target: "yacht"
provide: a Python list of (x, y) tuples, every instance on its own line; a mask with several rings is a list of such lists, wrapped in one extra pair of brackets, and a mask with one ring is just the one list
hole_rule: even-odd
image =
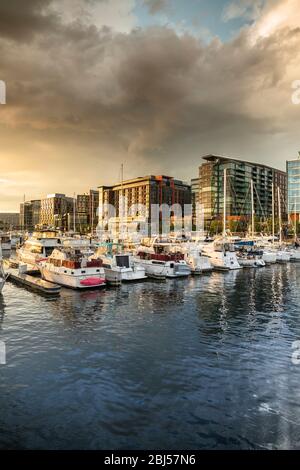
[[(98, 244), (98, 246), (93, 256), (97, 259), (102, 260), (106, 274), (109, 278), (111, 284), (119, 284), (122, 282), (131, 282), (144, 280), (147, 278), (145, 268), (135, 261), (132, 253), (124, 253), (124, 246), (122, 243), (114, 242), (103, 242)], [(111, 280), (111, 273), (114, 273), (115, 280)]]
[(291, 259), (291, 253), (285, 250), (279, 249), (276, 252), (276, 259), (277, 263), (286, 263), (290, 261)]
[(155, 238), (150, 246), (145, 246), (141, 245), (137, 250), (136, 259), (146, 270), (150, 277), (157, 277), (164, 276), (168, 278), (188, 277), (191, 273), (191, 269), (185, 260), (181, 248), (168, 239), (164, 240)]
[(253, 251), (248, 251), (242, 250), (237, 253), (238, 264), (239, 263), (241, 267), (250, 268), (257, 268), (266, 266), (266, 264), (264, 260), (263, 259), (263, 252)]
[(103, 287), (106, 285), (105, 278), (105, 272), (101, 260), (89, 259), (79, 250), (71, 247), (67, 248), (55, 248), (48, 258), (39, 262), (39, 267), (43, 279), (50, 282), (74, 289), (82, 289)]
[(262, 258), (266, 265), (275, 264), (277, 261), (277, 257), (276, 252), (264, 249), (263, 248), (263, 253)]
[(55, 248), (61, 246), (61, 238), (56, 236), (56, 233), (47, 231), (48, 232), (36, 232), (24, 242), (22, 246), (16, 250), (16, 255), (17, 261), (21, 264), (26, 264), (30, 270), (38, 270), (38, 263), (43, 260), (47, 259), (51, 254)]
[[(105, 273), (115, 273), (115, 283), (127, 282), (131, 282), (145, 280), (147, 277), (145, 268), (140, 264), (135, 262), (134, 257), (130, 254), (120, 254), (104, 255), (96, 250), (95, 257), (102, 261)], [(110, 282), (113, 283), (113, 281)]]
[(140, 248), (138, 251), (135, 260), (146, 270), (147, 276), (155, 278), (173, 278), (186, 277), (191, 274), (191, 269), (186, 262), (183, 254), (162, 253), (160, 254), (151, 252), (146, 249)]
[(226, 239), (217, 239), (211, 243), (204, 243), (202, 246), (202, 252), (209, 258), (212, 265), (215, 270), (220, 270), (225, 271), (239, 269), (241, 268), (241, 265), (239, 264), (233, 243), (228, 242)]
[(203, 253), (200, 247), (197, 243), (192, 242), (182, 243), (181, 247), (184, 254), (184, 258), (191, 270), (191, 273), (194, 275), (202, 274), (210, 272), (214, 269), (208, 256)]

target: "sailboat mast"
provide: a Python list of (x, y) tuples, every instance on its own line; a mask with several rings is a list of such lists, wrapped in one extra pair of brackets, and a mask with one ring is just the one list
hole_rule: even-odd
[(93, 237), (94, 231), (94, 195), (92, 191), (91, 194), (91, 222), (92, 228), (91, 233)]
[(274, 181), (272, 184), (272, 242), (274, 245), (275, 237), (275, 205), (274, 188)]
[(296, 208), (297, 210), (296, 203), (296, 198), (295, 196), (294, 203), (294, 214), (295, 222), (294, 226), (295, 236), (295, 242), (297, 238), (297, 212)]
[(121, 165), (121, 196), (120, 203), (121, 203), (119, 208), (120, 212), (120, 220), (119, 236), (121, 239), (120, 235), (122, 231), (123, 233), (123, 175), (124, 177), (123, 172), (124, 174), (123, 162)]
[(23, 211), (22, 226), (22, 231), (25, 231), (25, 203), (26, 197), (24, 193), (23, 198)]
[(225, 238), (226, 234), (226, 210), (227, 192), (227, 170), (228, 169), (224, 168), (224, 187), (223, 191), (224, 195), (223, 202), (223, 235)]
[(255, 228), (254, 223), (255, 225), (255, 220), (254, 199), (254, 192), (253, 181), (251, 178), (251, 215), (252, 219), (251, 224), (252, 240), (254, 237), (254, 232)]
[(73, 205), (73, 230), (75, 234), (76, 232), (76, 195), (74, 192)]
[(281, 211), (281, 205), (280, 190), (279, 185), (277, 189), (278, 191), (278, 203), (279, 219), (279, 226), (280, 240), (280, 244), (282, 244), (282, 228)]

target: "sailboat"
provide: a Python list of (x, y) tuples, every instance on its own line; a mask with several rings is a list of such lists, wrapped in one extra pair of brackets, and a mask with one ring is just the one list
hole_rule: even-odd
[(1, 293), (5, 284), (6, 280), (8, 276), (5, 272), (4, 269), (3, 264), (2, 247), (0, 242), (0, 293)]
[(238, 261), (235, 250), (234, 245), (228, 238), (226, 228), (227, 212), (226, 214), (227, 191), (227, 170), (225, 167), (224, 172), (223, 207), (223, 233), (222, 237), (217, 238), (211, 243), (204, 243), (199, 246), (202, 248), (202, 253), (208, 257), (212, 265), (215, 270), (228, 271), (230, 270), (241, 269), (241, 266)]

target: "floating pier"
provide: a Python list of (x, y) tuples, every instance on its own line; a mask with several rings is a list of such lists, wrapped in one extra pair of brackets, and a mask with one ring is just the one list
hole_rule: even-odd
[(5, 270), (8, 275), (8, 280), (43, 294), (51, 296), (58, 296), (60, 293), (61, 287), (58, 285), (41, 279), (36, 277), (31, 276), (27, 274), (20, 273), (17, 269), (9, 268)]

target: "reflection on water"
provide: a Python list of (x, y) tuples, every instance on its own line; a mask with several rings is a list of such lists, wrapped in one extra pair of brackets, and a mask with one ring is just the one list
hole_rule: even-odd
[(297, 448), (300, 444), (300, 367), (291, 363), (292, 342), (300, 339), (299, 301), (300, 297), (300, 266), (291, 264), (256, 270), (241, 270), (228, 273), (216, 273), (198, 278), (171, 280), (166, 283), (146, 282), (109, 290), (82, 292), (63, 290), (60, 298), (50, 300), (8, 283), (0, 300), (0, 341), (6, 342), (7, 364), (0, 367), (0, 448), (94, 449), (159, 448), (166, 449)]

